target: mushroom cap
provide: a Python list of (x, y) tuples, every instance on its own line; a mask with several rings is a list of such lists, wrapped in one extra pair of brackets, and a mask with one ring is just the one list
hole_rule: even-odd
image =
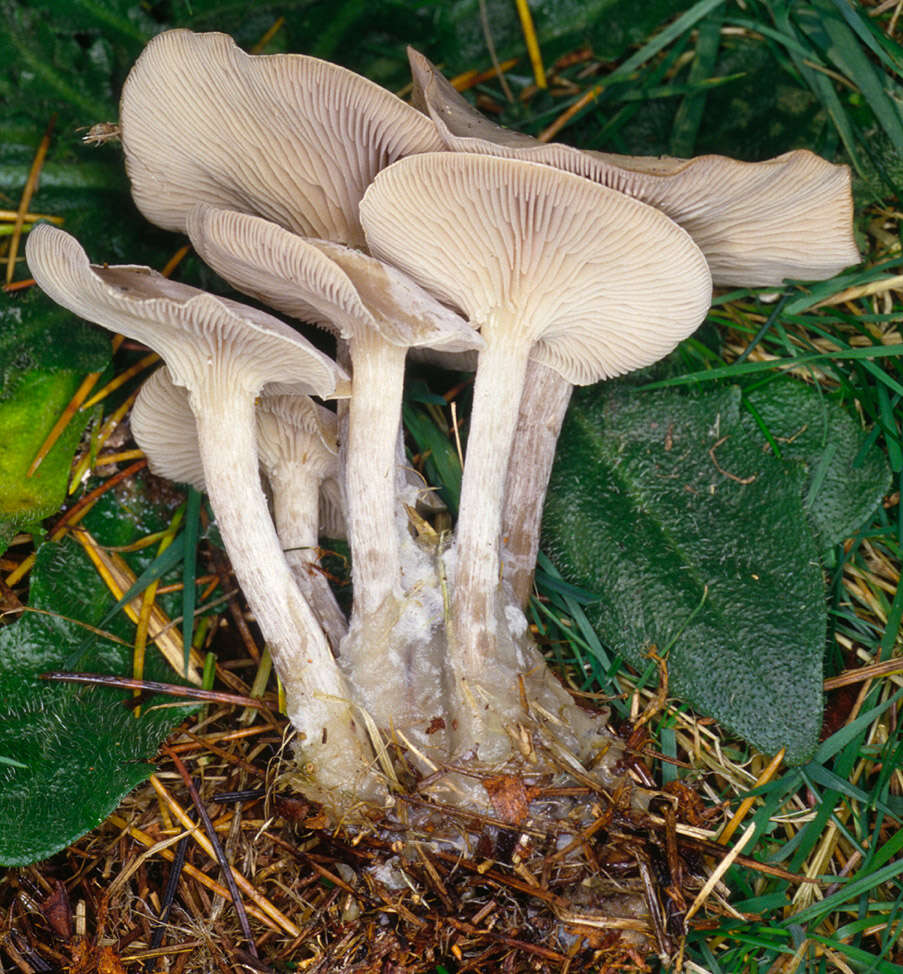
[[(131, 410), (130, 424), (133, 437), (147, 457), (149, 467), (154, 474), (176, 482), (189, 484), (202, 492), (206, 490), (204, 473), (200, 455), (196, 422), (190, 407), (188, 390), (174, 383), (166, 366), (155, 371), (144, 383)], [(265, 390), (256, 403), (258, 457), (268, 475), (275, 467), (309, 461), (321, 470), (321, 476), (335, 476), (337, 469), (337, 422), (335, 414), (304, 395), (281, 394), (271, 395)]]
[(287, 470), (299, 464), (305, 465), (321, 477), (336, 476), (338, 469), (337, 424), (336, 415), (304, 395), (263, 395), (257, 404), (258, 455), (262, 466), (268, 477), (272, 477), (277, 469)]
[(586, 384), (650, 364), (666, 354), (703, 321), (711, 299), (711, 278), (703, 255), (686, 232), (659, 211), (618, 192), (546, 166), (482, 155), (441, 153), (420, 155), (399, 161), (379, 174), (361, 202), (361, 218), (373, 253), (392, 260), (436, 295), (465, 310), (475, 326), (512, 329), (527, 343), (533, 343), (531, 356), (552, 368), (573, 384)]
[(344, 377), (342, 369), (289, 326), (263, 312), (168, 279), (149, 268), (129, 265), (111, 266), (92, 265), (74, 237), (45, 223), (30, 232), (26, 250), (29, 267), (39, 286), (58, 303), (82, 317), (147, 345), (164, 358), (174, 382), (194, 390), (202, 381), (241, 386), (254, 395), (269, 382), (288, 383), (299, 392), (329, 397)]
[(201, 205), (193, 209), (187, 220), (188, 232), (198, 253), (212, 268), (236, 288), (293, 317), (320, 325), (348, 340), (365, 333), (378, 334), (387, 341), (398, 346), (427, 346), (454, 353), (480, 347), (483, 341), (465, 321), (395, 267), (351, 248), (328, 241), (305, 239), (263, 218)]
[(196, 34), (182, 29), (163, 32), (150, 41), (125, 80), (120, 107), (121, 137), (134, 200), (149, 221), (171, 230), (184, 230), (186, 214), (195, 203), (202, 202), (264, 216), (299, 233), (357, 244), (362, 242), (356, 207), (367, 185), (381, 168), (403, 155), (443, 147), (430, 121), (392, 94), (364, 78), (334, 64), (303, 55), (250, 56), (239, 49), (228, 35), (217, 33)]
[(807, 150), (797, 150), (754, 164), (708, 154), (689, 160), (667, 157), (634, 157), (579, 150), (563, 144), (545, 144), (525, 134), (505, 129), (482, 117), (425, 56), (408, 47), (414, 83), (414, 102), (432, 117), (447, 149), (528, 160), (572, 172), (617, 190), (659, 208), (688, 231), (705, 254), (715, 283), (745, 286), (775, 286), (786, 278), (823, 279), (860, 260), (852, 229), (853, 205), (849, 167), (831, 164)]
[(185, 388), (175, 385), (166, 367), (157, 370), (143, 383), (131, 411), (130, 425), (133, 438), (146, 455), (150, 471), (158, 476), (180, 483), (187, 483), (203, 493), (206, 489), (204, 473), (199, 449), (196, 423), (190, 407), (188, 393)]

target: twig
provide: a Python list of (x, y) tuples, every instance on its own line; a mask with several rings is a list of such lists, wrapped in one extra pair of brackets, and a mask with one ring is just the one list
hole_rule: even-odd
[(188, 844), (188, 835), (183, 835), (180, 839), (177, 846), (174, 860), (166, 884), (159, 914), (154, 924), (149, 949), (154, 950), (161, 946), (170, 911), (173, 903), (185, 862)]
[[(183, 872), (217, 895), (228, 899), (229, 893), (227, 889), (196, 867), (186, 862), (183, 867)], [(130, 826), (126, 820), (114, 812), (109, 818), (110, 822), (125, 831), (138, 842), (148, 847), (156, 844), (154, 839), (149, 835), (136, 827)], [(282, 928), (264, 911), (255, 907), (247, 906), (247, 912), (276, 932), (284, 932)], [(165, 859), (173, 863), (175, 856), (171, 849), (162, 849), (159, 854)], [(192, 828), (196, 827), (193, 823)]]
[(221, 869), (238, 917), (239, 924), (251, 954), (255, 959), (259, 956), (250, 928), (243, 901), (238, 890), (231, 866), (228, 860), (195, 784), (181, 758), (164, 744), (163, 750), (170, 757), (188, 789)]
[[(233, 876), (238, 887), (265, 913), (281, 927), (289, 936), (297, 937), (300, 931), (298, 927), (264, 896), (240, 873), (233, 869)], [(195, 825), (182, 807), (169, 793), (156, 775), (151, 775), (149, 779), (153, 788), (166, 803), (170, 810), (185, 828), (192, 829)], [(201, 832), (195, 832), (193, 837), (198, 844), (211, 859), (215, 859), (215, 855), (209, 841)], [(220, 894), (229, 897), (228, 891)]]
[(150, 693), (156, 693), (239, 706), (251, 706), (263, 710), (270, 709), (263, 700), (225, 692), (204, 690), (198, 687), (177, 685), (113, 675), (79, 673), (49, 672), (40, 675), (41, 680), (110, 686), (123, 689), (134, 689)]

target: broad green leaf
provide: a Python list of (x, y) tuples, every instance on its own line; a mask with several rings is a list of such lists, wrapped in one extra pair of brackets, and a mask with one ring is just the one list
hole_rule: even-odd
[[(88, 632), (79, 622), (98, 625), (114, 601), (77, 542), (69, 538), (41, 546), (32, 575), (30, 599), (32, 608), (46, 611), (49, 615), (27, 612), (16, 622), (0, 630), (0, 753), (7, 759), (0, 767), (0, 821), (8, 824), (0, 831), (0, 865), (19, 865), (46, 858), (101, 822), (124, 796), (154, 769), (147, 763), (165, 736), (188, 712), (185, 707), (155, 707), (159, 698), (144, 706), (139, 720), (122, 704), (127, 697), (120, 691), (44, 682), (38, 675), (59, 668)], [(138, 483), (113, 495), (105, 495), (83, 522), (101, 544), (124, 546), (165, 521)], [(90, 672), (128, 674), (131, 668), (131, 647), (102, 637), (94, 641), (81, 667)], [(146, 678), (177, 682), (177, 678), (155, 650), (149, 649), (145, 670)], [(106, 631), (128, 643), (134, 636), (134, 626), (121, 614), (107, 624)], [(154, 555), (149, 551), (131, 557), (136, 571)]]
[[(804, 504), (816, 530), (821, 548), (825, 550), (851, 536), (873, 513), (890, 486), (891, 473), (884, 455), (874, 446), (862, 453), (865, 435), (850, 415), (823, 391), (793, 379), (779, 379), (746, 393), (746, 397), (777, 442), (784, 460), (799, 460), (807, 470)], [(747, 414), (742, 422), (751, 437), (755, 438), (755, 420)]]
[(31, 529), (43, 519), (58, 510), (65, 496), (73, 454), (91, 413), (77, 414), (32, 476), (26, 476), (30, 464), (80, 383), (82, 376), (69, 370), (54, 373), (30, 372), (23, 380), (12, 397), (0, 401), (0, 440), (4, 445), (0, 453), (0, 553), (18, 531)]
[[(46, 298), (38, 289), (32, 288), (25, 294), (0, 297), (0, 402), (18, 394), (19, 384), (49, 373), (69, 373), (70, 379), (75, 374), (102, 370), (110, 359), (110, 333), (88, 324)], [(0, 434), (0, 441), (7, 442), (4, 435)]]
[(17, 117), (29, 116), (46, 124), (53, 110), (71, 111), (82, 126), (115, 118), (115, 98), (111, 83), (112, 64), (110, 43), (102, 37), (59, 26), (59, 7), (52, 16), (30, 5), (3, 2), (1, 8), (4, 29), (0, 33), (0, 59), (7, 67), (0, 81), (0, 91), (15, 108)]
[(0, 552), (4, 549), (16, 532), (34, 525), (57, 510), (64, 499), (73, 454), (90, 416), (88, 412), (77, 413), (32, 477), (27, 476), (28, 467), (88, 371), (101, 371), (109, 360), (109, 337), (53, 304), (35, 289), (24, 295), (5, 296), (0, 301), (0, 444)]
[(700, 123), (694, 151), (698, 154), (709, 152), (721, 153), (747, 160), (764, 159), (795, 148), (817, 148), (825, 122), (825, 112), (813, 94), (799, 83), (785, 67), (775, 46), (750, 34), (722, 34), (715, 77), (743, 73), (743, 80), (711, 91), (707, 95), (705, 113)]
[(801, 464), (783, 462), (763, 450), (741, 420), (739, 388), (730, 387), (689, 394), (666, 390), (640, 394), (623, 383), (611, 383), (578, 392), (562, 433), (544, 520), (545, 547), (568, 581), (599, 594), (601, 600), (584, 608), (605, 646), (643, 667), (650, 649), (667, 650), (671, 693), (713, 716), (767, 754), (785, 746), (789, 763), (805, 763), (816, 746), (821, 720), (821, 677), (826, 624), (823, 584), (816, 545), (803, 508), (807, 477)]

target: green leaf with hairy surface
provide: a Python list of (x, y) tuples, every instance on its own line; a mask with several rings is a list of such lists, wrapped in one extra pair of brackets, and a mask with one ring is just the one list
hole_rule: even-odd
[(27, 374), (12, 397), (0, 401), (0, 442), (5, 443), (0, 455), (0, 554), (18, 531), (32, 529), (43, 519), (58, 510), (65, 496), (73, 456), (82, 432), (90, 417), (90, 412), (76, 414), (32, 476), (27, 475), (31, 462), (78, 387), (82, 376), (69, 370), (55, 373), (33, 372)]
[[(891, 472), (884, 454), (875, 445), (867, 446), (865, 434), (855, 420), (823, 390), (786, 377), (746, 391), (745, 398), (777, 445), (783, 458), (803, 463), (807, 472), (804, 501), (823, 552), (855, 533), (873, 513), (891, 484)], [(761, 430), (754, 415), (746, 414), (742, 421), (752, 437)]]
[[(24, 294), (6, 296), (0, 303), (0, 402), (19, 394), (19, 385), (48, 373), (85, 373), (102, 370), (110, 360), (110, 333), (85, 322), (54, 303), (34, 287)], [(0, 425), (0, 440), (9, 441)]]
[(751, 437), (741, 417), (741, 390), (732, 387), (688, 393), (669, 390), (641, 393), (622, 382), (578, 391), (562, 433), (544, 520), (545, 547), (568, 581), (598, 594), (601, 599), (584, 610), (604, 643), (639, 667), (646, 665), (649, 649), (668, 650), (669, 691), (714, 717), (768, 754), (784, 746), (788, 763), (808, 761), (817, 743), (822, 709), (822, 662), (826, 630), (825, 596), (817, 546), (803, 507), (807, 473), (801, 464), (781, 461), (761, 448), (762, 437)]
[[(68, 537), (57, 543), (46, 542), (39, 550), (32, 574), (30, 603), (42, 613), (26, 612), (20, 620), (0, 630), (0, 752), (7, 760), (0, 767), (0, 821), (16, 826), (0, 829), (0, 865), (21, 865), (48, 857), (100, 823), (126, 794), (154, 770), (148, 762), (167, 733), (190, 711), (185, 707), (155, 707), (160, 697), (145, 705), (139, 720), (122, 704), (127, 695), (115, 690), (41, 681), (38, 674), (62, 668), (74, 649), (84, 642), (85, 624), (98, 625), (114, 601), (77, 542)], [(83, 522), (100, 544), (125, 546), (144, 534), (165, 526), (167, 514), (142, 483), (135, 481), (103, 497)], [(126, 645), (101, 637), (92, 642), (81, 669), (101, 673), (130, 674), (134, 626), (120, 613), (105, 629)], [(146, 678), (178, 683), (178, 678), (155, 650), (149, 649), (145, 670)], [(127, 556), (136, 573), (153, 557), (152, 549)]]

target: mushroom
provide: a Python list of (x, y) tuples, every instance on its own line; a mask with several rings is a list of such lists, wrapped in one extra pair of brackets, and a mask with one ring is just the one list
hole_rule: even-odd
[(785, 278), (816, 279), (829, 277), (860, 260), (852, 229), (853, 208), (849, 167), (830, 163), (807, 150), (796, 150), (762, 162), (748, 163), (712, 154), (689, 159), (627, 156), (581, 150), (562, 144), (541, 142), (530, 136), (495, 125), (476, 111), (427, 58), (409, 46), (408, 51), (414, 83), (413, 102), (433, 119), (447, 149), (528, 160), (572, 172), (653, 205), (687, 230), (704, 253), (715, 285), (778, 286)]
[[(340, 651), (342, 662), (363, 693), (385, 684), (387, 653), (402, 653), (403, 639), (390, 637), (402, 610), (403, 596), (419, 575), (401, 557), (399, 544), (408, 520), (396, 498), (397, 462), (405, 358), (408, 347), (423, 345), (455, 352), (480, 347), (482, 340), (467, 323), (390, 264), (329, 241), (308, 240), (258, 217), (199, 206), (188, 217), (188, 232), (200, 256), (233, 286), (292, 316), (324, 326), (346, 342), (352, 368), (348, 439), (343, 468), (348, 535), (351, 547), (354, 602), (349, 634)], [(398, 700), (374, 692), (367, 704), (378, 719), (397, 709)], [(400, 519), (398, 531), (386, 530)]]
[[(706, 256), (715, 285), (779, 286), (785, 278), (819, 279), (829, 277), (860, 259), (852, 228), (853, 209), (849, 167), (831, 164), (806, 150), (796, 150), (763, 162), (747, 163), (712, 154), (688, 160), (668, 157), (635, 157), (581, 150), (562, 144), (544, 144), (525, 134), (500, 127), (477, 112), (425, 56), (408, 47), (414, 85), (412, 102), (435, 122), (447, 149), (529, 160), (572, 172), (626, 193), (660, 209), (687, 230)], [(570, 400), (571, 386), (540, 363), (533, 362), (525, 389), (519, 424), (524, 435), (509, 471), (503, 531), (509, 556), (505, 569), (521, 606), (528, 601), (537, 552), (541, 511), (554, 457), (554, 445)]]
[(181, 231), (192, 206), (199, 202), (263, 216), (303, 235), (321, 237), (355, 245), (364, 243), (357, 218), (357, 204), (376, 171), (403, 155), (443, 147), (431, 121), (375, 83), (334, 64), (303, 55), (250, 56), (239, 49), (228, 35), (217, 33), (196, 34), (182, 29), (160, 33), (147, 44), (125, 81), (120, 106), (121, 137), (134, 200), (151, 223)]
[[(627, 196), (571, 174), (532, 163), (462, 153), (422, 154), (399, 161), (378, 174), (361, 203), (361, 218), (372, 253), (393, 262), (437, 296), (464, 311), (485, 342), (478, 361), (457, 531), (452, 642), (449, 650), (465, 698), (473, 684), (500, 680), (496, 664), (505, 654), (506, 601), (501, 594), (500, 534), (506, 475), (528, 363), (532, 358), (555, 370), (570, 383), (586, 384), (650, 364), (667, 353), (702, 322), (711, 298), (711, 278), (704, 257), (689, 235), (661, 212)], [(514, 652), (501, 665), (516, 673), (523, 664)]]
[(269, 515), (257, 467), (255, 398), (267, 382), (291, 383), (303, 392), (332, 396), (343, 378), (335, 364), (289, 327), (267, 314), (171, 281), (146, 267), (91, 265), (75, 238), (49, 225), (39, 225), (29, 236), (26, 259), (39, 286), (53, 299), (76, 314), (149, 345), (163, 357), (175, 382), (186, 387), (196, 422), (205, 483), (237, 579), (260, 626), (285, 689), (289, 717), (300, 733), (315, 792), (379, 796), (382, 787), (370, 771), (368, 746), (352, 718), (349, 691), (324, 636), (293, 579)]
[(321, 626), (333, 650), (336, 654), (347, 630), (346, 620), (318, 563), (319, 517), (323, 482), (338, 476), (336, 415), (303, 395), (264, 395), (259, 399), (257, 409), (258, 455), (272, 492), (274, 516), (278, 535), (295, 578)]
[(167, 368), (163, 366), (155, 371), (143, 384), (133, 405), (130, 416), (130, 427), (133, 438), (145, 454), (151, 472), (158, 476), (180, 483), (189, 484), (200, 492), (206, 492), (206, 484), (198, 442), (197, 427), (189, 402), (188, 390), (175, 384)]
[[(335, 415), (303, 395), (263, 395), (259, 398), (256, 412), (258, 453), (270, 486), (277, 533), (293, 575), (332, 647), (336, 651), (347, 629), (345, 620), (325, 577), (316, 565), (321, 486), (326, 479), (336, 477)], [(195, 422), (186, 388), (174, 384), (166, 366), (153, 373), (142, 387), (131, 411), (131, 428), (133, 436), (146, 455), (151, 472), (177, 482), (188, 483), (203, 492), (206, 488)], [(325, 501), (331, 511), (332, 498)]]

